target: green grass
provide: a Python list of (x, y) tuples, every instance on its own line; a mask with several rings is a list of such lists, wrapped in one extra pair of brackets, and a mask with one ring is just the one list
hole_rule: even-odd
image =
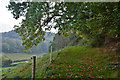
[(117, 78), (118, 76), (118, 65), (110, 65), (108, 64), (115, 63), (113, 64), (117, 63), (114, 58), (116, 57), (117, 60), (117, 57), (116, 56), (112, 56), (110, 58), (111, 53), (106, 53), (100, 52), (102, 51), (98, 48), (89, 48), (83, 47), (77, 46), (79, 47), (69, 47), (61, 51), (57, 58), (54, 61), (47, 69), (47, 70), (43, 77), (46, 78)]
[[(15, 78), (19, 77), (24, 78), (31, 78), (32, 68), (32, 60), (24, 64), (20, 65), (17, 66), (11, 69), (11, 71), (6, 73), (5, 71), (4, 73), (6, 77), (7, 75), (7, 78)], [(45, 72), (50, 63), (50, 54), (45, 54), (41, 57), (37, 57), (36, 68), (36, 76), (37, 78), (43, 76), (43, 75)], [(53, 60), (57, 55), (57, 53), (53, 53)]]
[(11, 65), (19, 64), (24, 63), (28, 63), (30, 61), (24, 61), (20, 62), (12, 63)]
[[(36, 55), (38, 57), (42, 56), (44, 54), (2, 53), (2, 57), (6, 57), (12, 60), (12, 61), (16, 61), (16, 60), (26, 60), (26, 59), (30, 59), (33, 55)], [(12, 76), (11, 78), (13, 78), (15, 75), (13, 75), (13, 76), (11, 75), (11, 72), (13, 72), (13, 74), (14, 74), (14, 70), (16, 75), (16, 71), (15, 70), (19, 69), (19, 66), (21, 66), (22, 67), (23, 65), (27, 66), (27, 63), (29, 64), (30, 63), (30, 61), (22, 61), (22, 62), (16, 62), (11, 64), (11, 67), (2, 67), (0, 68), (0, 72), (2, 72), (2, 74), (7, 74), (7, 75), (11, 75)], [(17, 66), (14, 66), (14, 65), (17, 65)], [(9, 71), (9, 70), (11, 70)], [(13, 66), (12, 65), (13, 65)]]
[[(51, 64), (49, 58), (50, 58), (50, 54), (44, 54), (43, 57), (39, 57), (37, 58), (36, 69), (36, 75), (35, 73), (36, 78), (117, 78), (118, 76), (118, 66), (117, 57), (115, 54), (109, 53), (104, 53), (98, 48), (91, 48), (76, 46), (78, 47), (68, 47), (64, 49), (53, 53), (53, 60)], [(15, 78), (19, 77), (24, 78), (31, 78), (32, 63), (30, 60), (28, 63), (21, 65), (18, 66), (13, 68), (10, 72), (5, 73), (5, 76), (7, 76), (7, 78)]]

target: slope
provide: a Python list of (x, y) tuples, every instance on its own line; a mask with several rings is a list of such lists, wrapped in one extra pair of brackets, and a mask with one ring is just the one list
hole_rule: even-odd
[(43, 77), (44, 78), (117, 78), (118, 76), (118, 69), (119, 71), (118, 67), (119, 63), (118, 65), (118, 56), (114, 53), (115, 54), (111, 53), (104, 53), (103, 54), (102, 49), (98, 48), (89, 48), (83, 47), (77, 46), (79, 47), (69, 47), (61, 51), (58, 56), (48, 68), (46, 72)]
[[(53, 60), (51, 64), (49, 61), (50, 54), (45, 54), (44, 56), (37, 59), (36, 68), (36, 78), (118, 78), (119, 63), (118, 62), (118, 55), (115, 53), (104, 53), (103, 54), (102, 49), (98, 48), (90, 48), (78, 46), (74, 46), (72, 47), (68, 47), (59, 51), (54, 53), (53, 56)], [(7, 78), (31, 78), (32, 61), (28, 63), (23, 65), (21, 65), (13, 69), (12, 68), (10, 72), (3, 73), (6, 77)]]

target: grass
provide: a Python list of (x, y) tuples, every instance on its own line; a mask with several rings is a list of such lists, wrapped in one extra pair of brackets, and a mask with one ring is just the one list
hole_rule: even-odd
[[(100, 52), (102, 51), (98, 48), (89, 48), (83, 47), (77, 46), (79, 47), (69, 47), (61, 51), (57, 58), (54, 61), (47, 69), (46, 73), (44, 74), (43, 78), (117, 78), (118, 76), (118, 62), (114, 59), (118, 59), (117, 58), (115, 55), (110, 57), (111, 53), (106, 53)], [(109, 65), (112, 63), (114, 64), (117, 63), (117, 65)]]
[(28, 63), (30, 61), (24, 61), (20, 62), (12, 63), (11, 65), (19, 64), (24, 63)]
[[(10, 72), (4, 72), (4, 73), (7, 79), (8, 78), (31, 78), (32, 68), (32, 61), (33, 60), (27, 62), (27, 63), (20, 65), (16, 66), (13, 68), (12, 68)], [(50, 54), (45, 54), (41, 57), (38, 57), (36, 63), (36, 76), (35, 74), (36, 78), (43, 76), (43, 75), (45, 72), (50, 63)], [(57, 55), (57, 53), (53, 53), (53, 60)]]
[[(25, 60), (29, 59), (34, 55), (36, 55), (38, 57), (42, 56), (44, 54), (30, 54), (16, 53), (2, 53), (2, 57), (6, 57), (12, 60), (12, 61), (21, 60)], [(15, 74), (16, 74), (16, 71), (15, 70), (20, 68), (18, 67), (21, 66), (22, 68), (22, 65), (27, 66), (27, 62), (29, 65), (30, 61), (21, 61), (19, 62), (13, 62), (10, 67), (2, 67), (0, 68), (0, 72), (2, 72), (2, 74), (6, 74), (13, 76), (10, 78), (14, 78), (15, 75), (13, 75), (11, 75), (12, 70), (13, 71), (15, 71)], [(17, 65), (17, 66), (16, 67), (16, 65)], [(7, 75), (5, 75), (5, 76), (6, 76)], [(13, 73), (14, 74), (14, 72)]]
[[(76, 46), (78, 47), (73, 46), (75, 47), (68, 47), (64, 49), (53, 53), (53, 59), (51, 64), (49, 58), (50, 58), (50, 54), (44, 54), (43, 57), (41, 57), (37, 58), (36, 68), (36, 72), (35, 77), (38, 78), (118, 78), (118, 65), (119, 65), (117, 61), (118, 56), (115, 55), (117, 54), (108, 53), (104, 53), (98, 48), (91, 48)], [(10, 72), (5, 73), (5, 76), (7, 76), (7, 78), (31, 78), (32, 63), (30, 60), (28, 63), (21, 65), (18, 66), (13, 68)]]

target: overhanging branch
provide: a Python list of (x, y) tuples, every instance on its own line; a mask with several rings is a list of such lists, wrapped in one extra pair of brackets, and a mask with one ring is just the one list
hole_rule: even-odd
[(52, 15), (54, 16), (50, 17), (45, 21), (44, 21), (43, 25), (45, 25), (45, 26), (56, 16), (63, 16), (58, 14), (56, 15)]

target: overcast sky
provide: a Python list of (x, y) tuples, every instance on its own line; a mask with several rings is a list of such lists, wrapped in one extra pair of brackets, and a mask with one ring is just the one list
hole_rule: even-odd
[(13, 30), (13, 26), (18, 24), (23, 20), (21, 19), (15, 20), (13, 17), (13, 16), (9, 10), (8, 12), (8, 9), (6, 7), (9, 3), (10, 0), (0, 0), (0, 33), (3, 32), (7, 32), (11, 30)]
[[(13, 29), (14, 25), (18, 25), (22, 20), (22, 18), (21, 18), (17, 20), (13, 18), (13, 16), (9, 10), (8, 12), (8, 9), (6, 7), (9, 3), (10, 0), (0, 0), (0, 33), (3, 32), (7, 32), (14, 29), (14, 27)], [(51, 31), (56, 33), (57, 31), (58, 30), (52, 29)]]

